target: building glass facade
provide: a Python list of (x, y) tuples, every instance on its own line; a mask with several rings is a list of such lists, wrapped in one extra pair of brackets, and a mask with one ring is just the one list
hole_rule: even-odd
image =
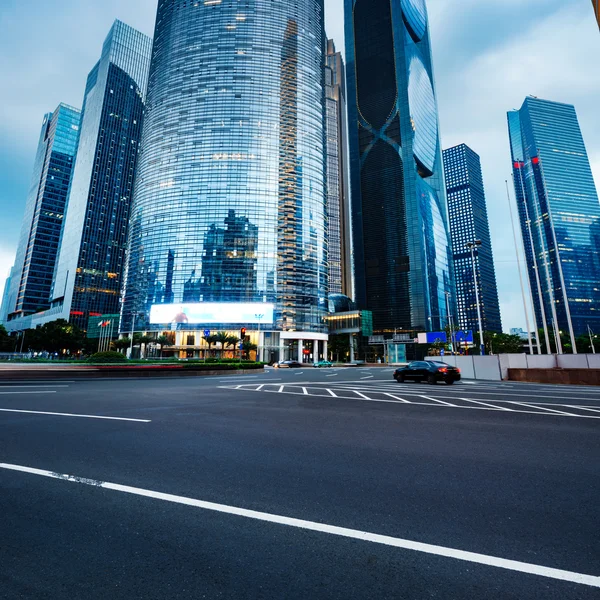
[(73, 173), (81, 115), (80, 110), (61, 103), (55, 111), (44, 115), (34, 166), (10, 287), (7, 294), (7, 319), (12, 321), (49, 307), (51, 288), (64, 218), (69, 187)]
[(53, 305), (48, 314), (48, 319), (65, 318), (85, 329), (90, 316), (118, 313), (128, 229), (129, 213), (142, 124), (151, 50), (151, 39), (120, 21), (115, 21), (104, 43), (100, 60), (89, 73), (85, 92), (77, 160), (75, 164), (61, 246), (52, 293)]
[(14, 268), (13, 265), (5, 282), (2, 298), (0, 305), (0, 324), (4, 324), (6, 320), (8, 315), (9, 305), (9, 295)]
[(600, 330), (600, 206), (585, 146), (574, 106), (528, 96), (520, 110), (508, 112), (508, 125), (512, 156), (515, 191), (537, 322), (552, 331), (553, 325), (568, 334), (570, 319), (575, 336), (588, 333), (588, 327), (595, 331)]
[(375, 330), (438, 330), (448, 323), (446, 292), (454, 296), (447, 212), (426, 5), (424, 0), (345, 0), (346, 46), (352, 211), (356, 298), (359, 308), (372, 310)]
[(337, 52), (333, 40), (328, 40), (325, 61), (326, 125), (327, 185), (329, 279), (329, 294), (342, 294), (354, 298), (352, 268), (352, 251), (349, 180), (348, 175), (346, 81), (345, 66), (341, 53)]
[(501, 319), (488, 216), (480, 158), (474, 151), (464, 144), (444, 150), (443, 154), (447, 195), (455, 281), (458, 324), (461, 330), (479, 331), (476, 297), (471, 253), (466, 244), (479, 239), (482, 243), (475, 253), (475, 266), (481, 313), (483, 331), (502, 333)]
[[(323, 68), (324, 54), (323, 1), (264, 0), (195, 2), (159, 0), (158, 7), (144, 131), (131, 219), (130, 246), (120, 330), (129, 331), (135, 317), (135, 329), (148, 328), (151, 306), (183, 302), (266, 303), (275, 304), (275, 323), (265, 327), (281, 331), (325, 331), (327, 283), (324, 104)], [(187, 324), (187, 329), (205, 329), (204, 323)], [(233, 323), (217, 323), (211, 328), (233, 328)], [(152, 324), (153, 329), (169, 327), (165, 324)]]

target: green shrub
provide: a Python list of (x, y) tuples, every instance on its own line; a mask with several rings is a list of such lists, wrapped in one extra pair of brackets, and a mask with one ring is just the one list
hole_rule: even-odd
[(123, 363), (128, 361), (127, 357), (121, 353), (112, 351), (106, 352), (100, 352), (92, 355), (87, 361), (89, 363)]

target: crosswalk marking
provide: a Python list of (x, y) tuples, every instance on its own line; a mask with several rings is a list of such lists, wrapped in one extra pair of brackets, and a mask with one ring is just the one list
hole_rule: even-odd
[(507, 400), (481, 399), (457, 396), (441, 396), (433, 391), (429, 394), (406, 394), (404, 388), (402, 393), (404, 397), (384, 391), (390, 388), (374, 389), (357, 388), (339, 384), (329, 387), (320, 386), (314, 383), (309, 383), (302, 386), (289, 384), (262, 384), (251, 383), (235, 386), (219, 386), (224, 389), (256, 392), (279, 393), (290, 395), (301, 395), (329, 399), (363, 401), (394, 404), (432, 407), (452, 409), (467, 409), (485, 411), (493, 411), (501, 413), (520, 413), (546, 416), (579, 418), (600, 420), (600, 406), (589, 407), (577, 405), (565, 404)]

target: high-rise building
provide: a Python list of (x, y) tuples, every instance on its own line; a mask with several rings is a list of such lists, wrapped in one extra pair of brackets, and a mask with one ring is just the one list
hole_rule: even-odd
[(124, 266), (130, 205), (142, 126), (152, 41), (140, 32), (119, 21), (115, 21), (104, 43), (100, 59), (89, 74), (85, 91), (77, 159), (75, 163), (52, 295), (52, 307), (47, 311), (46, 320), (67, 319), (85, 329), (90, 316), (118, 313), (120, 308), (119, 300)]
[(375, 331), (406, 330), (435, 331), (446, 326), (448, 320), (446, 292), (454, 293), (447, 214), (427, 12), (424, 0), (345, 0), (345, 16), (352, 211), (356, 298), (359, 308), (372, 311)]
[(0, 324), (4, 324), (7, 319), (9, 307), (9, 294), (11, 283), (12, 275), (13, 277), (14, 267), (11, 267), (10, 273), (5, 281), (5, 284), (1, 302), (0, 305)]
[[(464, 143), (443, 151), (444, 164), (455, 281), (458, 325), (463, 330), (479, 331), (477, 304), (478, 298), (482, 322), (483, 331), (502, 333), (501, 318), (483, 179), (480, 156)], [(482, 242), (474, 254), (474, 262), (467, 244), (477, 240)], [(475, 293), (475, 277), (479, 294)], [(473, 269), (473, 261), (475, 265), (475, 275)]]
[(572, 105), (528, 97), (520, 109), (508, 112), (508, 125), (511, 148), (515, 191), (537, 323), (540, 328), (545, 324), (550, 332), (549, 338), (553, 339), (552, 328), (570, 333), (571, 327), (575, 336), (586, 333), (589, 327), (596, 331), (600, 330), (600, 206), (583, 138), (580, 129), (575, 109)]
[(600, 0), (592, 0), (592, 2), (596, 15), (597, 20), (600, 27)]
[(24, 327), (24, 320), (28, 315), (49, 308), (52, 282), (63, 225), (68, 192), (73, 173), (81, 115), (80, 110), (61, 103), (54, 112), (46, 114), (43, 119), (29, 192), (9, 290), (7, 294), (7, 320), (9, 329), (19, 329)]
[(354, 295), (352, 281), (352, 253), (349, 179), (348, 175), (346, 85), (345, 65), (341, 53), (336, 51), (334, 40), (328, 40), (325, 58), (326, 128), (328, 237), (329, 275), (329, 294), (343, 294), (352, 298)]
[(172, 327), (169, 315), (172, 303), (180, 324), (191, 330), (248, 328), (273, 333), (265, 344), (280, 349), (291, 339), (299, 340), (298, 351), (302, 354), (302, 340), (325, 340), (327, 284), (324, 104), (323, 71), (325, 49), (323, 0), (226, 2), (185, 3), (159, 0), (144, 129), (132, 211), (127, 274), (121, 317), (121, 330), (142, 329), (160, 330)]

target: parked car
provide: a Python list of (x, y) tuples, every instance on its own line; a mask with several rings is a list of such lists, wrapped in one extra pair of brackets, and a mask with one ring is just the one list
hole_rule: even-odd
[(393, 376), (398, 383), (403, 383), (409, 381), (423, 382), (426, 381), (431, 384), (437, 384), (437, 382), (442, 381), (449, 385), (461, 379), (460, 369), (441, 362), (431, 361), (415, 361), (410, 363), (405, 367), (396, 369)]
[(330, 362), (326, 360), (316, 362), (312, 365), (316, 368), (329, 368), (333, 367), (333, 363)]
[(299, 368), (303, 367), (302, 363), (292, 360), (287, 360), (285, 361), (281, 361), (277, 363), (273, 364), (275, 368)]

